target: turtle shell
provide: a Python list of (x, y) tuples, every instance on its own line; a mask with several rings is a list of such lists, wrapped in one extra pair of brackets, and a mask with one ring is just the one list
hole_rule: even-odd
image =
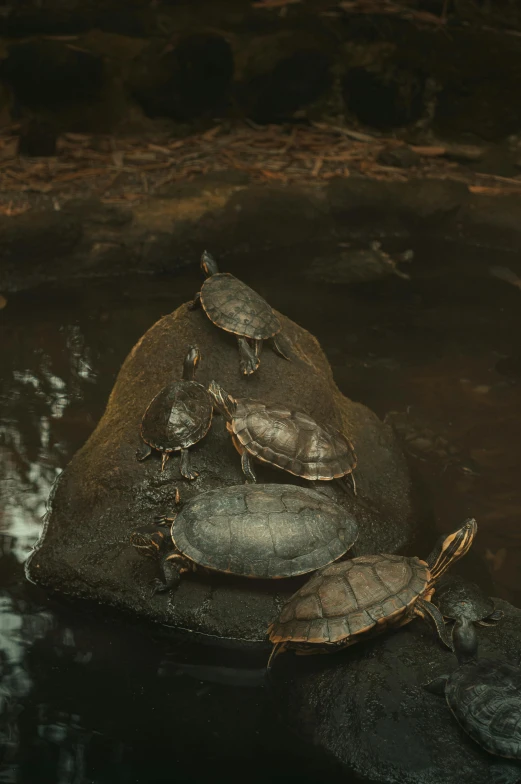
[(281, 329), (280, 321), (268, 303), (251, 288), (229, 273), (216, 273), (205, 280), (201, 290), (201, 303), (210, 320), (219, 328), (237, 335), (253, 339), (267, 339), (277, 334)]
[(242, 485), (216, 489), (199, 495), (186, 505), (173, 522), (171, 531), (173, 541), (178, 550), (197, 564), (206, 568), (252, 578), (277, 578), (290, 577), (309, 572), (334, 561), (342, 555), (353, 545), (358, 533), (355, 519), (341, 507), (316, 491), (291, 485), (271, 484), (267, 485)]
[(146, 410), (141, 425), (141, 435), (144, 441), (156, 450), (164, 452), (171, 452), (194, 445), (205, 436), (209, 429), (212, 421), (213, 407), (206, 389), (199, 382), (180, 380), (166, 385), (153, 399)]
[(260, 460), (274, 465), (295, 475), (311, 480), (330, 480), (341, 477), (352, 472), (356, 466), (357, 460), (353, 447), (349, 440), (338, 431), (326, 430), (305, 413), (286, 409), (282, 406), (266, 404), (258, 401), (244, 399), (238, 401), (231, 425), (232, 431), (242, 446), (251, 454)]
[(485, 619), (495, 611), (495, 602), (485, 594), (479, 586), (474, 583), (470, 583), (463, 580), (453, 579), (445, 585), (437, 589), (434, 601), (445, 618), (456, 619), (461, 616), (473, 622)]
[(382, 631), (389, 625), (401, 625), (412, 618), (412, 607), (417, 599), (425, 593), (429, 578), (429, 570), (427, 564), (416, 557), (411, 558), (394, 555), (381, 554), (363, 556), (331, 565), (314, 574), (302, 588), (294, 594), (284, 607), (278, 620), (271, 625), (268, 631), (271, 642), (276, 643), (286, 641), (308, 643), (327, 644), (341, 642), (348, 645), (357, 642), (361, 635), (368, 635)]
[(481, 659), (477, 662), (467, 662), (450, 675), (445, 690), (445, 696), (449, 707), (457, 720), (466, 732), (489, 753), (504, 757), (521, 759), (521, 669), (505, 662), (486, 659)]

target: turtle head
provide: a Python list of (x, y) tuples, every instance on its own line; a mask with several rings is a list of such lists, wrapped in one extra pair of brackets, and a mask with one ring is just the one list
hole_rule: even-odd
[(168, 544), (167, 539), (162, 531), (158, 531), (150, 535), (148, 535), (141, 532), (134, 532), (130, 538), (130, 542), (135, 549), (141, 554), (147, 557), (155, 558), (159, 558), (163, 555), (165, 548)]
[(184, 361), (183, 372), (183, 380), (193, 380), (195, 376), (195, 372), (201, 358), (201, 355), (198, 346), (191, 346), (186, 356)]
[(477, 523), (475, 519), (469, 518), (464, 522), (462, 526), (451, 533), (440, 537), (434, 549), (426, 560), (429, 568), (432, 583), (438, 579), (445, 571), (468, 552), (477, 532)]
[(202, 270), (207, 278), (219, 272), (218, 266), (214, 258), (205, 250), (202, 255), (200, 265)]
[(223, 388), (218, 385), (215, 381), (212, 381), (209, 386), (208, 391), (214, 405), (221, 414), (229, 421), (232, 419), (236, 408), (236, 401), (231, 396), (227, 394)]
[(459, 616), (456, 620), (453, 627), (452, 636), (455, 651), (459, 664), (463, 664), (469, 661), (473, 661), (477, 658), (478, 646), (478, 639), (474, 623), (464, 616)]

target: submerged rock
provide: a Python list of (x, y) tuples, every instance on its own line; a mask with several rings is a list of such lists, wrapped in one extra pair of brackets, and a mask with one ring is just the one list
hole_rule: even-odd
[[(278, 659), (272, 672), (274, 691), (289, 722), (299, 735), (311, 741), (349, 769), (370, 781), (392, 784), (491, 784), (500, 771), (509, 776), (505, 781), (515, 784), (511, 761), (489, 755), (467, 736), (450, 714), (444, 698), (430, 693), (422, 687), (425, 683), (458, 667), (455, 656), (437, 644), (429, 628), (419, 619), (404, 627), (336, 654), (311, 657), (297, 657), (290, 653)], [(521, 611), (503, 600), (495, 600), (497, 608), (504, 611), (506, 617), (494, 627), (479, 630), (480, 657), (506, 660), (517, 665), (521, 648)]]
[(307, 278), (321, 282), (339, 284), (346, 284), (379, 280), (392, 275), (408, 280), (411, 276), (398, 268), (398, 263), (409, 262), (413, 259), (414, 252), (410, 250), (400, 254), (396, 254), (394, 259), (387, 253), (382, 250), (380, 241), (374, 241), (366, 248), (354, 248), (342, 249), (334, 256), (316, 258), (305, 273)]
[[(215, 328), (201, 310), (189, 311), (186, 304), (154, 325), (131, 351), (120, 372), (105, 413), (94, 433), (61, 475), (52, 497), (44, 533), (27, 566), (30, 579), (71, 598), (82, 598), (123, 610), (130, 615), (221, 638), (263, 641), (267, 627), (283, 603), (305, 579), (257, 581), (216, 574), (196, 574), (185, 577), (176, 593), (152, 596), (150, 583), (157, 574), (157, 564), (140, 556), (129, 543), (131, 533), (174, 507), (175, 486), (185, 501), (206, 490), (244, 482), (239, 459), (221, 416), (216, 416), (209, 434), (191, 450), (191, 464), (201, 475), (192, 483), (181, 478), (178, 457), (173, 455), (162, 474), (160, 457), (154, 454), (142, 463), (135, 458), (140, 443), (139, 426), (145, 407), (167, 381), (180, 378), (187, 347), (198, 344), (202, 357), (196, 379), (206, 385), (214, 378), (232, 395), (257, 397), (306, 411), (321, 423), (346, 430), (353, 442), (358, 456), (357, 500), (335, 483), (321, 483), (321, 489), (356, 514), (361, 529), (356, 551), (360, 554), (377, 550), (394, 552), (409, 542), (414, 528), (409, 475), (391, 430), (366, 408), (343, 397), (335, 385), (329, 365), (316, 340), (307, 331), (280, 315), (285, 335), (293, 347), (294, 361), (286, 361), (265, 347), (259, 369), (251, 378), (240, 375), (236, 338)], [(268, 466), (258, 465), (259, 482), (307, 483)]]

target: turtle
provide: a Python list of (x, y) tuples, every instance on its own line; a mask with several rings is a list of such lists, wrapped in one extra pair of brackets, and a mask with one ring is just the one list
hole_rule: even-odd
[(486, 595), (477, 584), (468, 582), (460, 578), (453, 578), (437, 589), (434, 601), (444, 618), (454, 621), (460, 617), (464, 617), (480, 626), (493, 626), (503, 618), (504, 612), (495, 608), (494, 600)]
[(184, 361), (182, 380), (170, 382), (152, 399), (145, 412), (141, 423), (140, 432), (143, 444), (137, 451), (137, 460), (143, 460), (155, 450), (160, 452), (162, 456), (161, 472), (163, 471), (171, 453), (177, 451), (181, 452), (180, 472), (183, 477), (190, 480), (195, 479), (199, 474), (191, 468), (188, 449), (202, 439), (210, 429), (213, 413), (213, 405), (205, 387), (194, 380), (195, 371), (200, 359), (200, 353), (197, 346), (193, 346), (189, 350)]
[[(467, 616), (461, 616), (455, 621), (453, 639), (459, 666), (451, 674), (438, 677), (424, 686), (428, 691), (444, 696), (451, 712), (464, 731), (477, 743), (490, 754), (510, 759), (521, 760), (521, 667), (510, 664), (502, 660), (478, 658), (478, 640), (475, 625)], [(521, 778), (521, 767), (497, 766), (495, 780), (518, 782)]]
[(349, 476), (356, 496), (356, 484), (353, 474), (357, 460), (353, 445), (341, 432), (321, 426), (310, 416), (303, 412), (288, 409), (278, 404), (271, 404), (248, 398), (235, 399), (215, 382), (211, 381), (208, 391), (217, 409), (224, 415), (235, 446), (241, 457), (242, 471), (251, 482), (257, 482), (252, 460), (254, 458), (311, 481), (340, 479)]
[(469, 517), (462, 526), (449, 534), (441, 536), (433, 550), (425, 561), (418, 558), (387, 554), (364, 555), (344, 562), (335, 563), (319, 570), (286, 603), (279, 617), (268, 627), (268, 637), (274, 645), (268, 664), (268, 671), (276, 655), (291, 647), (301, 655), (336, 651), (382, 632), (389, 627), (399, 627), (419, 616), (431, 622), (439, 638), (451, 650), (452, 643), (439, 610), (430, 600), (437, 580), (446, 570), (469, 550), (477, 531), (477, 522)]
[(311, 572), (340, 558), (353, 546), (359, 534), (355, 519), (340, 506), (315, 490), (288, 484), (242, 485), (210, 490), (191, 499), (178, 514), (161, 519), (171, 523), (170, 538), (159, 531), (148, 537), (138, 532), (132, 534), (131, 543), (145, 554), (159, 556), (163, 579), (155, 582), (154, 592), (166, 591), (177, 586), (183, 573), (201, 568), (255, 579), (272, 579), (293, 577)]
[(189, 308), (194, 309), (201, 306), (212, 323), (225, 331), (236, 335), (239, 349), (240, 369), (244, 375), (252, 375), (260, 365), (260, 354), (263, 342), (267, 340), (274, 351), (287, 361), (291, 358), (281, 335), (282, 326), (278, 317), (268, 303), (256, 292), (230, 273), (220, 273), (216, 261), (208, 252), (204, 251), (201, 258), (201, 268), (207, 277)]

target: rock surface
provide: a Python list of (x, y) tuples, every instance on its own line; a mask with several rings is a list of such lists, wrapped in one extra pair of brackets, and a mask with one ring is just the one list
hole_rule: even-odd
[[(298, 734), (311, 741), (349, 769), (362, 775), (364, 780), (389, 784), (488, 784), (493, 781), (492, 766), (511, 765), (486, 753), (467, 736), (452, 717), (443, 698), (424, 691), (423, 684), (455, 668), (456, 658), (436, 643), (427, 625), (418, 620), (395, 632), (353, 647), (335, 655), (298, 658), (291, 654), (279, 658), (273, 671), (274, 690), (289, 721)], [(521, 611), (504, 601), (495, 599), (496, 606), (505, 612), (505, 617), (497, 626), (479, 630), (480, 656), (518, 662), (521, 649)]]
[[(333, 382), (331, 370), (317, 342), (308, 332), (282, 316), (283, 328), (294, 349), (295, 359), (288, 363), (265, 347), (260, 368), (251, 379), (240, 375), (236, 340), (215, 328), (201, 311), (189, 311), (186, 304), (154, 325), (131, 351), (120, 372), (105, 413), (94, 433), (63, 473), (55, 489), (42, 539), (29, 561), (28, 575), (38, 583), (73, 598), (82, 598), (121, 609), (132, 615), (222, 638), (261, 641), (268, 624), (288, 596), (301, 584), (302, 580), (259, 582), (218, 575), (193, 575), (184, 579), (175, 594), (151, 596), (150, 582), (158, 572), (156, 564), (139, 556), (129, 544), (130, 532), (151, 522), (156, 514), (172, 510), (175, 485), (185, 500), (202, 491), (243, 482), (239, 459), (221, 417), (216, 415), (210, 434), (192, 449), (192, 466), (201, 474), (192, 484), (180, 477), (177, 457), (172, 457), (162, 475), (158, 454), (141, 463), (136, 460), (140, 420), (149, 401), (170, 378), (179, 377), (188, 346), (198, 344), (202, 357), (197, 379), (207, 385), (214, 377), (231, 394), (257, 396), (307, 411), (319, 421), (346, 430), (355, 445), (359, 463), (357, 470), (358, 500), (330, 483), (324, 489), (356, 513), (361, 531), (357, 547), (360, 554), (379, 549), (393, 552), (409, 543), (414, 523), (409, 479), (404, 460), (391, 431), (368, 409), (343, 397)], [(258, 481), (292, 482), (291, 475), (259, 465)]]

